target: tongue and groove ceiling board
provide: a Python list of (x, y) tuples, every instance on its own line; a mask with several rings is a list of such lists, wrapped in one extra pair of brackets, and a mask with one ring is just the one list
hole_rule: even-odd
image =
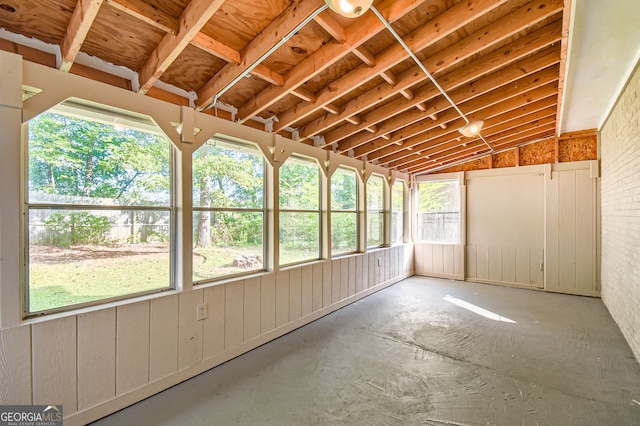
[[(327, 9), (315, 17), (244, 78), (219, 97), (219, 108), (234, 111), (235, 120), (248, 125), (269, 122), (267, 129), (321, 147), (411, 173), (425, 173), (491, 152), (481, 139), (463, 137), (457, 130), (465, 122), (371, 11), (356, 19), (347, 19)], [(210, 114), (219, 113), (218, 108), (209, 108), (216, 94), (323, 4), (323, 0), (0, 0), (0, 26), (7, 32), (61, 46), (62, 58), (59, 69), (91, 75), (91, 71), (74, 63), (79, 52), (136, 72), (139, 81), (128, 86), (144, 95), (148, 91), (171, 86), (191, 94), (193, 106)], [(498, 151), (556, 135), (568, 25), (566, 0), (374, 0), (374, 5), (392, 25), (468, 118), (486, 120), (482, 134), (493, 149)], [(95, 71), (94, 79), (104, 73)]]

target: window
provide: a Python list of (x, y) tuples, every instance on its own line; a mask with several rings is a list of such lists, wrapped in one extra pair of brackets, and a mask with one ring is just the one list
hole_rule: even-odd
[(391, 244), (402, 244), (404, 241), (404, 224), (405, 202), (405, 183), (399, 180), (394, 183), (392, 187), (391, 210)]
[(192, 187), (193, 207), (193, 281), (196, 283), (221, 277), (264, 270), (265, 246), (265, 180), (264, 176), (265, 162), (261, 151), (253, 145), (228, 142), (220, 139), (211, 139), (193, 153), (193, 183)]
[(384, 243), (384, 177), (377, 175), (373, 175), (369, 178), (366, 187), (367, 221), (367, 247), (381, 247)]
[(28, 180), (26, 212), (27, 268), (24, 310), (26, 315), (61, 310), (76, 306), (172, 288), (171, 258), (172, 223), (171, 180), (171, 144), (147, 117), (106, 110), (74, 100), (66, 102), (31, 120), (28, 125)]
[(279, 219), (279, 264), (284, 265), (319, 259), (320, 257), (321, 207), (320, 199), (321, 195), (321, 178), (319, 166), (315, 161), (297, 157), (290, 157), (279, 169), (279, 206), (280, 210)]
[(344, 168), (338, 168), (331, 177), (331, 232), (332, 254), (337, 255), (356, 252), (358, 248), (357, 221), (358, 223), (357, 202), (357, 176), (355, 170)]
[(421, 182), (418, 187), (419, 197), (418, 230), (418, 240), (424, 242), (442, 244), (458, 244), (460, 241), (460, 192), (459, 183), (456, 179), (447, 181), (437, 181)]

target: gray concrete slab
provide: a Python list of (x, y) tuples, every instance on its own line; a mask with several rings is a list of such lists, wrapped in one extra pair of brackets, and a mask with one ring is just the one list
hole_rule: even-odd
[(412, 277), (205, 373), (99, 421), (98, 425), (341, 425), (640, 425), (640, 366), (600, 299), (419, 277)]

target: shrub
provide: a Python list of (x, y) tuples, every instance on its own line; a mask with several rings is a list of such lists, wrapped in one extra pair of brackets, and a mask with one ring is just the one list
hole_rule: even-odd
[(57, 212), (49, 216), (44, 222), (47, 231), (53, 245), (64, 246), (87, 244), (97, 244), (105, 242), (106, 238), (111, 226), (111, 222), (108, 217), (94, 215), (88, 212), (82, 211), (75, 212)]

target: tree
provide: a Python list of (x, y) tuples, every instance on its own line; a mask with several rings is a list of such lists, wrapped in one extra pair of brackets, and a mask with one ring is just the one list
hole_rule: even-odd
[[(215, 142), (208, 142), (195, 152), (193, 158), (193, 205), (205, 208), (199, 211), (197, 227), (195, 238), (196, 247), (206, 247), (211, 245), (213, 235), (218, 243), (252, 244), (256, 242), (255, 234), (262, 236), (262, 222), (245, 215), (248, 220), (238, 223), (237, 215), (241, 213), (214, 212), (212, 216), (212, 212), (206, 208), (263, 208), (263, 184), (264, 166), (261, 154), (250, 153), (215, 146)], [(212, 228), (212, 217), (215, 224)]]
[(132, 129), (117, 130), (114, 126), (52, 113), (45, 113), (29, 122), (29, 190), (65, 196), (78, 196), (119, 200), (124, 204), (131, 204), (137, 201), (158, 201), (169, 198), (169, 142), (164, 137)]
[[(84, 204), (106, 204), (95, 199), (105, 199), (107, 205), (168, 205), (170, 194), (170, 145), (168, 139), (159, 135), (128, 128), (119, 129), (112, 125), (54, 113), (45, 113), (29, 121), (29, 201), (33, 203), (44, 201), (63, 205)], [(81, 243), (97, 244), (106, 241), (107, 223), (103, 219), (88, 212), (74, 212), (61, 210), (45, 220), (45, 226), (55, 239), (65, 235), (64, 240), (72, 244)], [(131, 241), (136, 242), (135, 222), (147, 225), (156, 223), (158, 219), (150, 211), (130, 211)], [(141, 226), (140, 241), (146, 242), (152, 231), (150, 226)], [(46, 198), (43, 193), (51, 195)]]

